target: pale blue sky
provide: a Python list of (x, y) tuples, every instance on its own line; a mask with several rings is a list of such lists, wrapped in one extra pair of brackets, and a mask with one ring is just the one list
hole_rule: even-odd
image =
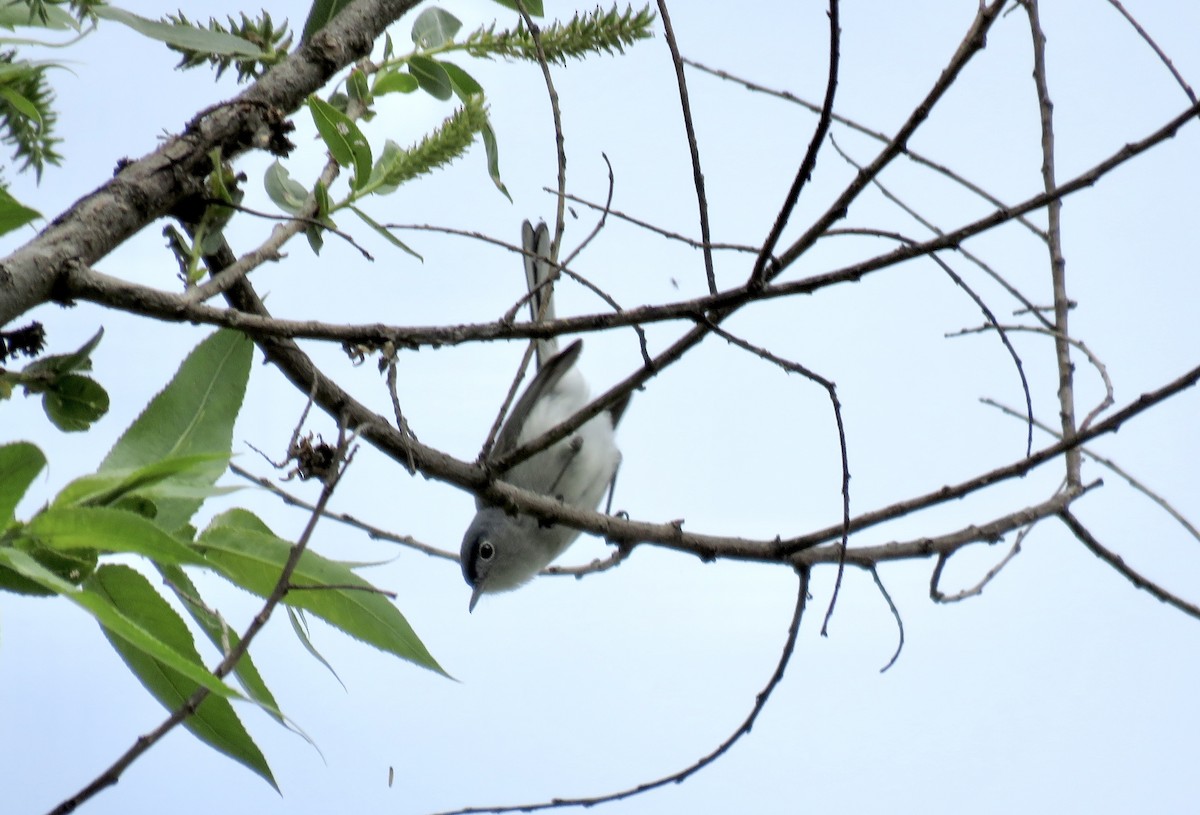
[[(179, 729), (81, 812), (419, 812), (600, 794), (673, 772), (709, 751), (740, 723), (777, 661), (794, 600), (795, 578), (783, 568), (696, 560), (644, 546), (620, 569), (584, 580), (540, 579), (517, 593), (485, 598), (471, 616), (458, 566), (401, 550), (328, 521), (313, 545), (340, 560), (396, 560), (373, 570), (457, 684), (388, 658), (315, 622), (315, 638), (348, 690), (305, 654), (281, 618), (257, 641), (256, 660), (284, 709), (319, 744), (324, 757), (253, 709), (244, 718), (270, 760), (284, 796)], [(879, 675), (895, 646), (895, 623), (868, 575), (848, 571), (829, 638), (817, 634), (834, 573), (819, 569), (793, 664), (749, 737), (690, 781), (607, 807), (607, 812), (1189, 812), (1200, 797), (1194, 742), (1200, 723), (1200, 625), (1139, 592), (1049, 521), (979, 599), (941, 607), (928, 600), (929, 562), (885, 566), (880, 572), (903, 616), (907, 641), (896, 667)], [(943, 338), (982, 321), (977, 309), (933, 264), (921, 260), (809, 297), (748, 308), (726, 326), (835, 380), (845, 409), (856, 513), (953, 482), (1021, 456), (1025, 429), (977, 400), (1021, 401), (1013, 365), (995, 337)], [(686, 519), (688, 529), (761, 537), (802, 533), (835, 522), (841, 513), (836, 439), (825, 393), (712, 339), (636, 396), (618, 434), (625, 458), (615, 505), (647, 521)], [(1200, 139), (1196, 125), (1066, 202), (1064, 234), (1075, 333), (1106, 361), (1121, 405), (1197, 364), (1196, 188)], [(82, 613), (63, 602), (0, 596), (0, 781), (5, 813), (41, 813), (77, 790), (165, 716)], [(254, 278), (277, 314), (337, 321), (425, 324), (493, 320), (520, 296), (523, 280), (514, 256), (465, 240), (413, 233), (422, 265), (343, 218), (378, 258), (372, 266), (335, 238), (316, 259), (302, 241)], [(571, 192), (600, 201), (606, 192), (605, 152), (616, 173), (615, 207), (681, 233), (699, 234), (671, 64), (661, 35), (619, 58), (595, 58), (554, 72), (563, 99)], [(68, 54), (74, 73), (56, 73), (66, 167), (49, 170), (40, 188), (15, 177), (13, 193), (50, 216), (109, 177), (118, 158), (143, 155), (198, 110), (236, 92), (204, 71), (174, 72), (171, 52), (109, 24)], [(1183, 111), (1185, 94), (1106, 2), (1074, 0), (1043, 9), (1063, 180)], [(540, 74), (533, 65), (461, 61), (487, 89), (512, 205), (489, 186), (482, 150), (370, 207), (377, 220), (445, 224), (516, 240), (521, 219), (553, 215), (553, 137)], [(74, 476), (89, 471), (207, 329), (160, 324), (86, 306), (39, 309), (56, 351), (74, 347), (105, 325), (95, 371), (114, 398), (110, 415), (83, 437), (51, 431), (33, 399), (0, 404), (0, 440), (35, 439), (52, 463), (22, 511), (28, 514)], [(1026, 16), (1016, 10), (997, 22), (983, 51), (910, 143), (1012, 203), (1042, 189)], [(716, 240), (756, 243), (766, 232), (816, 121), (809, 112), (695, 72), (688, 73)], [(838, 111), (881, 131), (895, 129), (932, 84), (968, 25), (975, 3), (845, 3)], [(824, 3), (675, 4), (672, 17), (685, 56), (817, 100), (824, 89), (827, 33)], [(522, 347), (501, 343), (403, 355), (400, 397), (422, 441), (474, 459)], [(455, 551), (472, 512), (472, 497), (363, 450), (334, 500), (335, 509)], [(1109, 472), (1086, 467), (1107, 484), (1076, 506), (1103, 542), (1166, 587), (1200, 598), (1200, 545)], [(576, 265), (622, 303), (663, 302), (704, 292), (701, 255), (614, 221)], [(1197, 519), (1196, 393), (1190, 391), (1096, 445)], [(967, 500), (860, 535), (860, 544), (938, 534), (1048, 496), (1060, 474), (1051, 466)], [(241, 464), (267, 472), (244, 443), (281, 451), (304, 401), (271, 368), (256, 365), (235, 438)], [(986, 213), (988, 206), (923, 169), (898, 161), (882, 180), (945, 229)], [(969, 244), (1039, 304), (1050, 301), (1045, 249), (1011, 224)], [(1127, 3), (1190, 79), (1200, 82), (1200, 9), (1188, 2)], [(155, 224), (98, 266), (108, 273), (171, 289), (176, 271)], [(368, 131), (373, 141), (413, 142), (449, 109), (417, 95), (388, 102)], [(597, 391), (640, 363), (629, 333), (587, 337), (582, 367)], [(1017, 337), (1041, 419), (1056, 417), (1052, 350), (1044, 338)], [(796, 213), (798, 227), (822, 210), (854, 172), (828, 149)], [(387, 394), (372, 365), (352, 370), (336, 348), (315, 351), (346, 387), (387, 413)], [(921, 238), (923, 230), (872, 190), (843, 225), (898, 229)], [(885, 248), (842, 238), (822, 243), (787, 276), (816, 272)], [(296, 536), (306, 519), (246, 489), (208, 510), (249, 504), (283, 536)], [(946, 568), (949, 588), (971, 584), (1004, 554), (1006, 543), (967, 551)], [(292, 174), (308, 179), (324, 158), (301, 114)], [(243, 626), (258, 604), (200, 577), (229, 619)], [(446, 2), (468, 29), (509, 13), (491, 2)], [(975, 270), (949, 257), (1005, 320), (1015, 306)], [(238, 251), (262, 241), (271, 225), (244, 219), (229, 234)], [(559, 287), (560, 315), (602, 308), (586, 291)], [(246, 158), (248, 204), (270, 208), (259, 183), (267, 160)], [(749, 270), (744, 256), (718, 253), (718, 280), (732, 286)], [(835, 127), (837, 142), (861, 162), (874, 156), (875, 143)], [(562, 560), (574, 564), (605, 554), (603, 543), (585, 536)], [(1098, 399), (1097, 376), (1079, 361), (1080, 405)], [(191, 18), (237, 12), (236, 4), (184, 4)], [(573, 246), (593, 224), (579, 207), (565, 239)], [(677, 326), (648, 331), (655, 349), (681, 333)], [(273, 16), (304, 22), (292, 4), (272, 2)], [(125, 3), (145, 15), (176, 7)], [(290, 485), (311, 499), (317, 485)]]

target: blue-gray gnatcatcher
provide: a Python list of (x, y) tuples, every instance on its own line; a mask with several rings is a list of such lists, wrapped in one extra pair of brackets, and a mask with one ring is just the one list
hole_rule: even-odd
[[(511, 514), (477, 500), (477, 512), (464, 537), (461, 550), (461, 563), (465, 580), (473, 589), (469, 606), (472, 611), (482, 594), (517, 589), (554, 560), (581, 534), (578, 530), (523, 514)], [(500, 474), (502, 480), (514, 486), (553, 497), (568, 505), (590, 510), (595, 509), (614, 478), (621, 456), (614, 439), (614, 429), (628, 400), (612, 410), (599, 413), (568, 436)], [(589, 403), (588, 387), (576, 364), (583, 345), (578, 340), (559, 353), (556, 339), (537, 340), (537, 373), (514, 407), (498, 434), (492, 455), (500, 456), (558, 426)], [(522, 230), (525, 269), (534, 321), (555, 319), (552, 286), (547, 283), (553, 271), (549, 230), (543, 222), (536, 229), (526, 220)]]

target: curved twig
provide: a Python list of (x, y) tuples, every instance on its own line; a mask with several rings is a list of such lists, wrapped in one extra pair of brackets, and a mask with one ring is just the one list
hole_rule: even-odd
[(771, 677), (757, 696), (749, 714), (739, 727), (714, 750), (683, 769), (669, 775), (616, 792), (593, 797), (561, 798), (539, 803), (489, 807), (469, 807), (443, 812), (436, 815), (474, 815), (481, 813), (527, 812), (570, 807), (588, 807), (629, 798), (674, 783), (680, 783), (723, 756), (734, 744), (750, 731), (771, 695), (782, 679), (793, 654), (808, 594), (809, 574), (808, 569), (798, 569), (799, 583), (794, 611), (780, 658)]

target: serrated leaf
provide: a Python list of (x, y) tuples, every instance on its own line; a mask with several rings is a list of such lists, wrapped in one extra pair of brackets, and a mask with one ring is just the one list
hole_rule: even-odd
[(28, 3), (2, 3), (0, 7), (0, 27), (12, 30), (19, 26), (38, 27), (54, 30), (65, 30), (69, 29), (78, 31), (80, 27), (77, 21), (64, 8), (53, 5), (45, 4), (41, 7), (47, 15), (44, 22), (39, 15), (33, 12)]
[[(214, 645), (224, 656), (240, 643), (240, 636), (204, 603), (198, 589), (183, 569), (173, 565), (156, 564), (156, 568), (191, 616)], [(312, 742), (305, 734), (288, 724), (252, 659), (247, 651), (234, 666), (233, 672), (246, 694), (275, 719)]]
[(290, 607), (286, 608), (288, 619), (297, 638), (308, 653), (329, 671), (329, 672), (346, 691), (346, 686), (333, 667), (315, 647), (311, 641), (306, 625), (301, 616), (302, 612)]
[(409, 71), (416, 79), (422, 89), (439, 100), (449, 100), (453, 93), (453, 87), (448, 74), (441, 64), (432, 59), (414, 54), (409, 60)]
[[(343, 565), (305, 550), (292, 577), (292, 586), (317, 588), (293, 588), (285, 597), (286, 604), (309, 611), (354, 637), (411, 662), (446, 675), (443, 670), (429, 653), (399, 610), (384, 596), (374, 591), (372, 585)], [(197, 543), (210, 565), (238, 586), (264, 597), (272, 592), (293, 547), (290, 543), (275, 536), (253, 514), (240, 510), (232, 510), (217, 517), (199, 537)], [(355, 587), (322, 589), (322, 586)]]
[[(100, 567), (87, 583), (88, 590), (104, 598), (131, 621), (186, 659), (199, 664), (200, 658), (191, 634), (181, 618), (141, 573), (125, 565), (108, 565)], [(183, 725), (206, 744), (251, 769), (278, 790), (268, 764), (227, 699), (210, 694), (198, 707), (194, 714), (183, 720)], [(106, 630), (106, 637), (144, 687), (169, 711), (178, 710), (200, 687), (188, 677)]]
[(13, 548), (0, 547), (0, 564), (47, 589), (65, 597), (86, 610), (107, 630), (222, 697), (240, 697), (238, 693), (218, 679), (201, 664), (182, 655), (158, 639), (155, 635), (124, 615), (105, 597), (95, 591), (77, 587), (48, 570), (27, 553)]
[(186, 25), (176, 25), (148, 19), (116, 7), (104, 5), (91, 6), (89, 10), (99, 18), (123, 24), (145, 36), (180, 48), (203, 53), (261, 58), (271, 57), (252, 42), (230, 33)]
[(0, 446), (0, 531), (14, 519), (16, 507), (38, 474), (46, 466), (46, 458), (37, 446), (28, 442), (15, 442)]
[(308, 191), (303, 185), (291, 178), (289, 172), (277, 159), (268, 168), (264, 177), (264, 184), (265, 190), (273, 202), (282, 209), (294, 215), (302, 214), (308, 201)]
[(377, 96), (393, 92), (412, 93), (420, 87), (417, 80), (412, 74), (395, 70), (389, 70), (379, 74), (374, 84), (373, 93)]
[(440, 47), (453, 40), (454, 36), (462, 26), (461, 21), (448, 12), (438, 7), (428, 7), (414, 21), (411, 32), (412, 41), (420, 50), (428, 50)]
[(45, 546), (57, 550), (88, 549), (112, 553), (138, 554), (157, 562), (169, 564), (202, 564), (205, 560), (189, 546), (166, 533), (152, 521), (135, 513), (107, 507), (54, 507), (40, 513), (29, 522), (26, 532)]
[[(157, 395), (117, 442), (101, 464), (99, 472), (133, 470), (173, 457), (208, 454), (230, 455), (232, 430), (243, 400), (252, 357), (253, 343), (238, 332), (222, 329), (205, 339), (188, 355), (168, 385)], [(158, 499), (157, 525), (172, 532), (186, 523), (200, 506), (202, 499), (185, 495), (172, 495)], [(211, 487), (226, 469), (224, 461), (216, 460), (192, 471), (188, 478), (175, 482), (203, 488)]]
[(34, 220), (42, 217), (38, 211), (26, 206), (18, 201), (4, 188), (0, 187), (0, 235), (10, 232)]
[(308, 102), (316, 128), (336, 161), (343, 166), (354, 168), (354, 176), (351, 182), (352, 189), (360, 189), (367, 181), (370, 175), (372, 163), (372, 155), (369, 143), (352, 119), (328, 103), (314, 95), (309, 97)]
[(77, 374), (66, 374), (59, 377), (45, 391), (43, 397), (43, 407), (50, 420), (60, 429), (66, 432), (77, 432), (85, 430), (107, 413), (109, 406), (109, 397), (104, 388), (93, 379)]
[(392, 244), (420, 260), (423, 262), (423, 257), (417, 253), (400, 240), (385, 227), (377, 222), (357, 207), (351, 205), (350, 209), (356, 214), (369, 226)]
[(154, 488), (174, 478), (201, 469), (214, 462), (228, 462), (229, 456), (225, 454), (211, 453), (167, 458), (142, 467), (125, 470), (112, 470), (86, 475), (72, 481), (61, 490), (52, 502), (52, 506), (107, 506), (134, 492), (152, 492)]
[(353, 0), (314, 0), (303, 30), (302, 41), (306, 42), (333, 19), (348, 4)]

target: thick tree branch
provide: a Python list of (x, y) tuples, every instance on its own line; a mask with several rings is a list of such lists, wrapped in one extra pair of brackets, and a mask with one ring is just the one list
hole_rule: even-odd
[(323, 87), (338, 70), (368, 53), (386, 27), (417, 4), (418, 0), (357, 0), (336, 17), (329, 25), (237, 97), (207, 109), (189, 123), (183, 133), (168, 140), (157, 150), (136, 161), (123, 164), (113, 179), (75, 203), (25, 246), (0, 261), (0, 326), (49, 299), (66, 299), (56, 286), (70, 264), (93, 265), (146, 225), (170, 212), (182, 199), (203, 193), (205, 176), (212, 170), (209, 153), (216, 148), (226, 160), (256, 148), (280, 152), (290, 148), (284, 136), (290, 127), (285, 118), (310, 94)]

